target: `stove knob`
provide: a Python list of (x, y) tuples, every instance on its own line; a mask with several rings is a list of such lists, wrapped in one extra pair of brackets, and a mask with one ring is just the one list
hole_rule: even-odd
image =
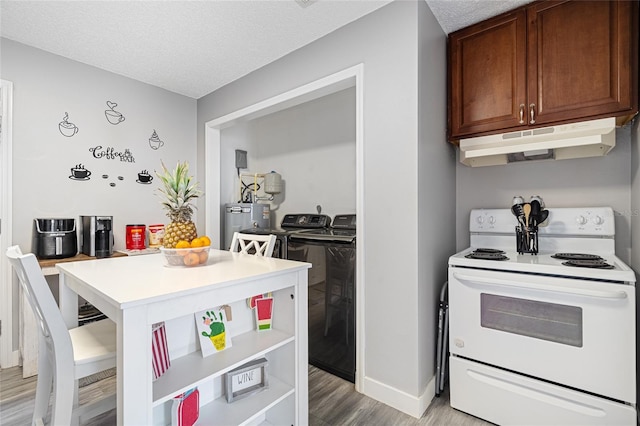
[(489, 224), (494, 225), (496, 221), (495, 217), (491, 216), (489, 216), (488, 220)]
[(602, 225), (604, 223), (604, 219), (600, 216), (595, 216), (592, 220), (592, 222), (596, 225)]
[(581, 215), (576, 218), (576, 222), (580, 225), (585, 225), (587, 223), (587, 219), (583, 216)]
[(484, 222), (484, 218), (482, 216), (478, 216), (476, 219), (476, 221), (478, 224), (482, 224)]

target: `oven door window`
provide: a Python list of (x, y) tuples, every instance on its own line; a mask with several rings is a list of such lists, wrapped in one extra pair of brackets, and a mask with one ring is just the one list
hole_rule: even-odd
[(489, 294), (481, 293), (481, 326), (483, 327), (530, 337), (582, 348), (583, 342), (583, 329), (582, 308), (578, 307)]

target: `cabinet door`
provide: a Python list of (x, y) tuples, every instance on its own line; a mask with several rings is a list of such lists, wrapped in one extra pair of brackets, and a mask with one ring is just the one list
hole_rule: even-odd
[(525, 124), (521, 116), (526, 103), (526, 18), (524, 10), (518, 10), (459, 31), (449, 36), (449, 64), (450, 78), (449, 105), (450, 135), (452, 139), (465, 135), (516, 127)]
[[(637, 5), (632, 1), (557, 1), (536, 3), (529, 7), (527, 12), (528, 24), (528, 124), (536, 125), (571, 120), (592, 118), (620, 113), (630, 114), (637, 109), (637, 50)], [(533, 121), (530, 115), (533, 108)]]

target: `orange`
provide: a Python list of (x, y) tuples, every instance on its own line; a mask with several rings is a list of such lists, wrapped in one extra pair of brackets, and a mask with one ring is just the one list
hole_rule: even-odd
[(204, 250), (206, 251), (203, 251), (198, 254), (199, 256), (199, 263), (203, 264), (207, 262), (208, 258), (208, 251)]
[(190, 247), (193, 248), (203, 247), (205, 245), (201, 238), (196, 238), (191, 241)]
[(211, 241), (209, 237), (205, 235), (203, 236), (200, 237), (200, 238), (203, 242), (204, 243), (203, 246), (209, 246), (211, 245)]
[(175, 247), (177, 249), (187, 248), (190, 248), (191, 246), (189, 242), (185, 240), (179, 240)]
[(200, 256), (196, 253), (191, 252), (184, 256), (183, 261), (186, 266), (191, 266), (198, 265), (200, 261)]

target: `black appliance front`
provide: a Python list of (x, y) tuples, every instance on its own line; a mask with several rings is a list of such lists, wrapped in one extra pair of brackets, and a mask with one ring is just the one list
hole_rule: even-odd
[(32, 251), (39, 259), (58, 259), (72, 257), (77, 254), (77, 241), (76, 224), (75, 219), (54, 219), (38, 218), (34, 219), (32, 237)]
[(355, 230), (352, 238), (327, 238), (334, 231), (329, 230), (307, 231), (289, 235), (288, 250), (288, 259), (308, 262), (313, 265), (309, 273), (308, 320), (309, 363), (328, 372), (351, 382), (355, 382), (355, 361), (356, 357), (355, 336), (355, 299), (356, 255)]
[(272, 234), (276, 236), (276, 240), (272, 257), (283, 259), (288, 259), (288, 238), (291, 234), (307, 229), (323, 229), (328, 227), (332, 219), (328, 216), (320, 214), (286, 214), (282, 219), (280, 228), (263, 228), (255, 227), (239, 231), (243, 233), (258, 235), (268, 235)]

